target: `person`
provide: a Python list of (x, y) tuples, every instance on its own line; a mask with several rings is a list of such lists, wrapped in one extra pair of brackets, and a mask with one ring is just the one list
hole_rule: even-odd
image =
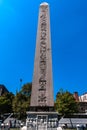
[(14, 129), (16, 126), (16, 120), (14, 120)]

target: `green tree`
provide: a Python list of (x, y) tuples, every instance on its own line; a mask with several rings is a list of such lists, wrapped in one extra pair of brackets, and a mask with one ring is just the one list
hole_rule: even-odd
[(3, 96), (7, 98), (5, 99), (9, 99), (10, 104), (10, 108), (9, 113), (13, 112), (12, 107), (12, 103), (14, 99), (14, 94), (11, 92), (7, 93), (6, 92)]
[(0, 114), (9, 113), (13, 112), (12, 111), (12, 100), (14, 99), (14, 95), (11, 93), (6, 93), (1, 96), (0, 97)]
[(26, 96), (26, 97), (30, 98), (31, 95), (32, 83), (26, 83), (28, 84), (24, 84), (20, 92)]
[(78, 112), (78, 105), (73, 96), (70, 92), (66, 91), (65, 92), (61, 89), (57, 94), (56, 96), (55, 107), (56, 111), (57, 111), (63, 116), (71, 115), (72, 114)]
[(30, 110), (29, 109), (30, 101), (31, 94), (31, 90), (32, 84), (30, 83), (26, 83), (28, 84), (24, 84), (19, 93), (18, 91), (17, 94), (16, 94), (14, 99), (13, 102), (13, 109), (14, 113), (17, 113), (19, 119), (20, 117), (20, 119), (26, 116), (26, 111)]

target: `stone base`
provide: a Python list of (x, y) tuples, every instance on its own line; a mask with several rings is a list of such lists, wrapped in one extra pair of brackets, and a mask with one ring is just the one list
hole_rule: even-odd
[(53, 130), (51, 129), (56, 130), (58, 126), (58, 113), (56, 112), (34, 112), (30, 111), (28, 112), (27, 113), (27, 117), (26, 122), (27, 130)]
[(54, 112), (54, 106), (49, 106), (51, 107), (47, 106), (30, 106), (29, 109), (29, 111), (36, 112)]

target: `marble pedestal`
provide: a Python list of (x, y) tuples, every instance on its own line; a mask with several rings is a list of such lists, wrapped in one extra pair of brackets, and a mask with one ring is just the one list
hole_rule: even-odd
[(58, 126), (58, 113), (56, 112), (34, 112), (31, 111), (27, 112), (27, 117), (26, 122), (27, 130), (56, 130)]

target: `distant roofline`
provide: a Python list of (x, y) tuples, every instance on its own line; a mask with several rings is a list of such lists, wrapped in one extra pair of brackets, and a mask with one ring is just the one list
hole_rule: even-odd
[(2, 89), (9, 93), (9, 92), (5, 85), (4, 84), (0, 84), (0, 89)]

